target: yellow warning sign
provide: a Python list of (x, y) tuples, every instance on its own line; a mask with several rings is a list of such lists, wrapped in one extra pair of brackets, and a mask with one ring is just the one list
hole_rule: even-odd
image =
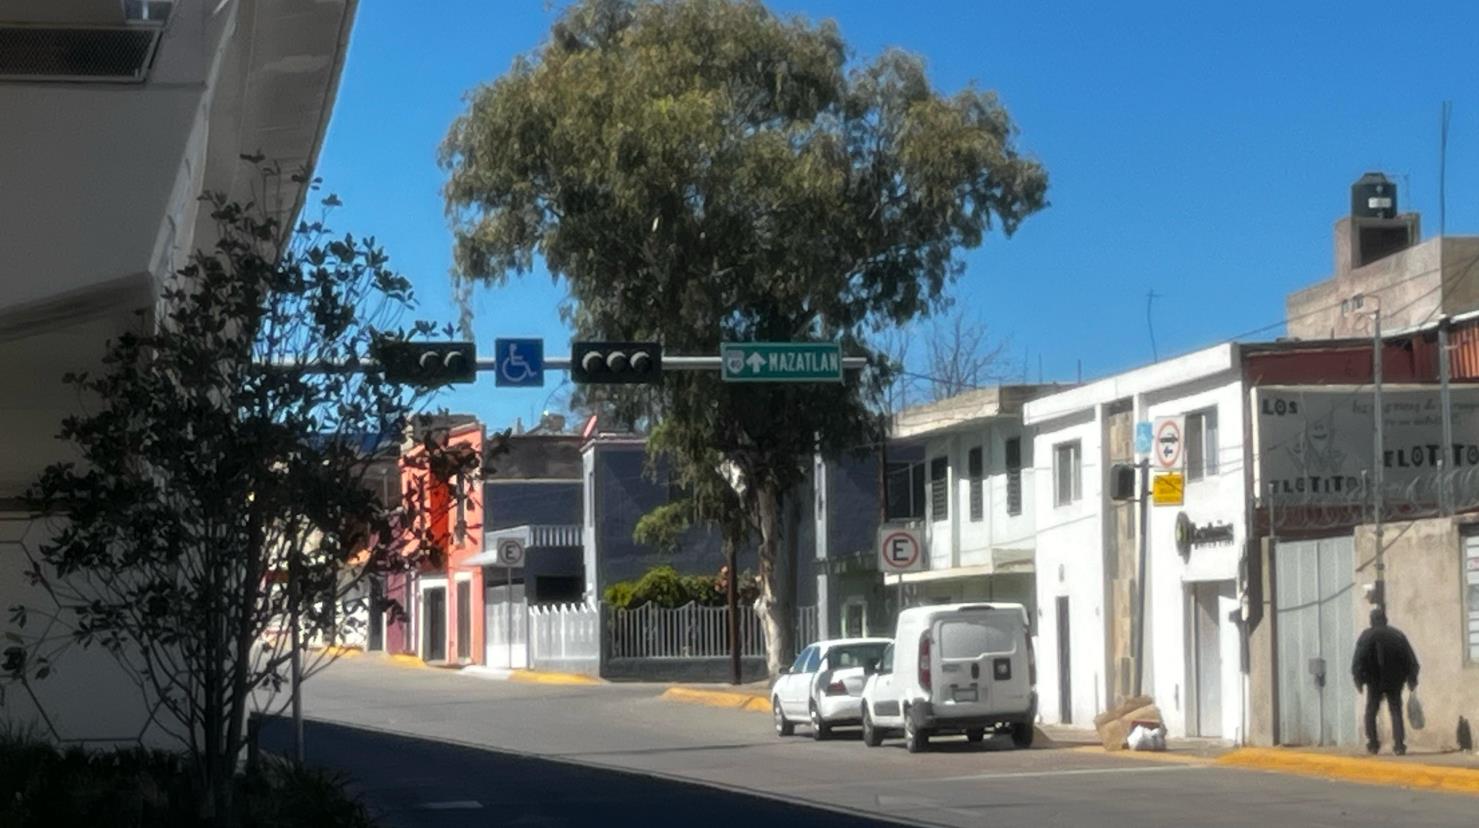
[(1184, 490), (1184, 476), (1179, 473), (1154, 474), (1152, 487), (1153, 503), (1157, 506), (1179, 506), (1183, 504)]

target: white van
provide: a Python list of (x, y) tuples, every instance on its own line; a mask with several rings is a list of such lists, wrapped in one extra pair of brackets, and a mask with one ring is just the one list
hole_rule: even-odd
[(963, 732), (970, 742), (980, 742), (988, 731), (1009, 732), (1016, 747), (1031, 747), (1037, 708), (1035, 659), (1030, 638), (1028, 613), (1021, 604), (976, 603), (916, 607), (900, 612), (894, 640), (863, 688), (862, 722), (864, 741), (869, 747), (878, 746), (887, 733), (903, 732), (909, 752), (925, 750), (932, 735)]

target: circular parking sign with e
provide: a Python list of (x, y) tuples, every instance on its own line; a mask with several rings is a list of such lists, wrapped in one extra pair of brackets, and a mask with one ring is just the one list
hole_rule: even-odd
[(886, 572), (905, 572), (917, 569), (922, 562), (921, 545), (916, 532), (907, 530), (886, 530), (882, 535), (880, 542), (880, 555), (882, 567)]
[(500, 541), (497, 546), (499, 563), (506, 567), (516, 567), (522, 565), (525, 554), (524, 545), (519, 541), (512, 538), (507, 538)]

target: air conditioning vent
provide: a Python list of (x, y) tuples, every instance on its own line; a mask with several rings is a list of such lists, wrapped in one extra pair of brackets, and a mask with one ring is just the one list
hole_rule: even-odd
[(91, 27), (0, 24), (0, 81), (141, 82), (145, 80), (163, 30), (163, 25), (134, 25), (103, 27)]

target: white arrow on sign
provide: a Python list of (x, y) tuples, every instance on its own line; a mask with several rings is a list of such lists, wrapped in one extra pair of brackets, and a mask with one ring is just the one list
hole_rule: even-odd
[(759, 373), (765, 365), (766, 359), (760, 353), (752, 353), (747, 360), (752, 372)]

